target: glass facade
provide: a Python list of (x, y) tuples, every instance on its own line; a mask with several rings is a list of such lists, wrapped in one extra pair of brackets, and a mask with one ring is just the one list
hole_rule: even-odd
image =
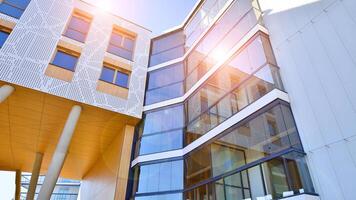
[(2, 0), (0, 4), (0, 12), (12, 17), (19, 19), (22, 15), (26, 8), (30, 2), (30, 0)]
[(163, 109), (150, 112), (144, 114), (143, 119), (139, 128), (139, 137), (137, 143), (137, 148), (136, 152), (140, 155), (159, 152), (176, 149), (183, 148), (183, 140), (184, 118), (184, 105), (177, 105)]
[[(80, 181), (61, 178), (60, 177), (57, 181), (56, 185), (53, 192), (50, 200), (77, 200), (80, 187)], [(31, 173), (23, 173), (21, 179), (21, 188), (20, 199), (22, 200), (26, 200), (26, 197), (30, 182), (31, 177)], [(37, 196), (39, 192), (44, 181), (45, 177), (44, 175), (39, 176), (34, 199), (37, 199)]]
[(134, 196), (138, 195), (139, 199), (145, 198), (146, 194), (169, 192), (176, 193), (184, 192), (183, 199), (191, 200), (200, 199), (241, 199), (261, 197), (272, 194), (273, 199), (282, 197), (284, 192), (292, 191), (296, 194), (302, 192), (315, 193), (304, 158), (303, 150), (290, 108), (284, 101), (277, 100), (223, 132), (219, 136), (204, 144), (197, 149), (184, 156), (184, 160), (166, 161), (143, 165), (135, 167), (135, 185)]
[[(233, 124), (219, 130), (218, 126), (234, 115), (245, 109), (254, 109), (254, 106), (248, 107), (273, 90), (284, 91), (279, 71), (268, 36), (261, 30), (255, 30), (256, 25), (263, 25), (258, 2), (249, 0), (234, 1), (230, 6), (225, 0), (207, 0), (202, 2), (198, 9), (183, 28), (156, 38), (152, 42), (150, 67), (170, 61), (170, 64), (148, 71), (145, 105), (155, 104), (158, 108), (150, 109), (144, 113), (143, 119), (137, 129), (137, 139), (135, 157), (140, 157), (139, 162), (134, 168), (133, 199), (221, 200), (276, 199), (284, 197), (286, 193), (315, 193), (304, 157), (305, 155), (289, 104), (282, 100), (276, 99), (260, 108), (252, 111), (250, 115)], [(219, 67), (213, 73), (191, 92), (191, 88), (206, 75), (208, 71), (215, 67)], [(167, 100), (183, 96), (184, 100), (171, 106)], [(212, 26), (215, 17), (225, 5), (227, 8)], [(177, 58), (181, 58), (186, 51), (190, 52), (183, 59), (173, 62)], [(161, 107), (157, 103), (167, 101)], [(175, 170), (172, 169), (173, 163), (177, 164)], [(183, 95), (189, 91), (189, 97)], [(238, 43), (240, 48), (235, 49)], [(195, 141), (203, 136), (201, 140)]]

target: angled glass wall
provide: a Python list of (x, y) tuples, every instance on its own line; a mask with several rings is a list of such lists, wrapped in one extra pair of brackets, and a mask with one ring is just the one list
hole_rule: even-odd
[[(165, 66), (166, 70), (162, 69), (149, 72), (148, 84), (145, 105), (148, 105), (181, 96), (186, 92), (212, 68), (216, 64), (223, 59), (242, 38), (257, 24), (261, 24), (260, 16), (261, 14), (259, 10), (255, 8), (250, 0), (241, 0), (232, 4), (229, 8), (204, 36), (189, 54), (183, 62), (177, 63), (170, 66)], [(200, 29), (198, 25), (196, 29), (186, 29), (190, 35), (186, 39), (182, 31), (175, 31), (159, 37), (152, 41), (151, 54), (151, 65), (158, 64), (184, 56), (184, 42), (189, 42), (188, 39), (196, 38), (196, 34), (200, 35), (205, 28)], [(212, 7), (214, 13), (220, 10), (222, 5), (225, 5), (226, 1), (206, 1), (202, 6)], [(193, 19), (188, 23), (187, 28), (191, 28), (197, 19), (199, 15), (195, 15)], [(206, 20), (211, 21), (212, 19), (206, 14), (200, 22)], [(154, 86), (161, 77), (162, 85), (157, 86), (159, 89)], [(168, 83), (167, 79), (175, 79)], [(220, 9), (213, 9), (216, 5)], [(207, 22), (206, 26), (211, 22)], [(204, 9), (200, 10), (205, 12)], [(161, 60), (159, 63), (157, 60)]]
[[(274, 199), (283, 197), (284, 193), (315, 193), (305, 160), (303, 150), (295, 123), (288, 103), (280, 100), (275, 101), (223, 132), (217, 137), (211, 140), (184, 156), (183, 160), (161, 161), (135, 166), (135, 188), (133, 196), (137, 199), (151, 199), (153, 194), (157, 199), (166, 199), (166, 196), (159, 196), (167, 193), (176, 195), (177, 199), (195, 200), (200, 199), (225, 199), (241, 199), (262, 197), (269, 195)], [(184, 196), (180, 196), (183, 191)]]

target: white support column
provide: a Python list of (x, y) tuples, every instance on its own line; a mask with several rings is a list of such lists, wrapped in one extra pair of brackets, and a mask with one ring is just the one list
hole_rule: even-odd
[(42, 162), (43, 154), (37, 151), (35, 161), (33, 165), (32, 173), (29, 188), (26, 196), (26, 200), (34, 200), (35, 193), (37, 185), (39, 175), (41, 167)]
[(38, 200), (49, 200), (53, 191), (60, 173), (65, 160), (70, 143), (78, 120), (80, 116), (81, 111), (81, 107), (77, 105), (74, 105), (69, 115), (57, 145), (47, 172), (45, 178), (44, 182), (41, 188), (38, 196)]
[(1, 103), (14, 91), (14, 87), (13, 87), (9, 85), (2, 85), (4, 86), (0, 87), (0, 103)]

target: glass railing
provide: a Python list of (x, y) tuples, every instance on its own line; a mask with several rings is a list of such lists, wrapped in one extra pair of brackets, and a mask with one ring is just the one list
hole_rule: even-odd
[(234, 88), (228, 93), (221, 97), (221, 99), (211, 106), (205, 111), (195, 118), (188, 122), (187, 127), (186, 140), (186, 144), (189, 144), (198, 138), (226, 120), (247, 106), (260, 98), (269, 92), (276, 88), (282, 90), (283, 88), (281, 80), (278, 72), (278, 68), (271, 65), (267, 64), (261, 68), (253, 74), (245, 81), (238, 85)]

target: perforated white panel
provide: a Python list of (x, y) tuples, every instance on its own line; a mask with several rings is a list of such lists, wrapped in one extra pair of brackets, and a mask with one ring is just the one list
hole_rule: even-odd
[[(0, 78), (1, 80), (48, 93), (113, 111), (118, 112), (136, 117), (141, 117), (144, 93), (150, 38), (150, 32), (139, 26), (118, 17), (103, 12), (81, 1), (61, 0), (32, 0), (19, 20), (0, 14), (0, 18), (10, 21), (16, 22), (17, 24), (0, 51)], [(130, 81), (128, 99), (123, 99), (96, 91), (96, 85), (101, 71), (104, 55), (108, 44), (112, 29), (113, 24), (120, 26), (137, 33), (137, 37), (132, 70)], [(83, 46), (83, 50), (75, 70), (74, 78), (71, 83), (59, 80), (49, 77), (44, 74), (46, 68), (55, 50), (57, 43), (62, 36), (64, 29), (74, 7), (87, 12), (94, 16), (85, 44), (78, 44)]]

